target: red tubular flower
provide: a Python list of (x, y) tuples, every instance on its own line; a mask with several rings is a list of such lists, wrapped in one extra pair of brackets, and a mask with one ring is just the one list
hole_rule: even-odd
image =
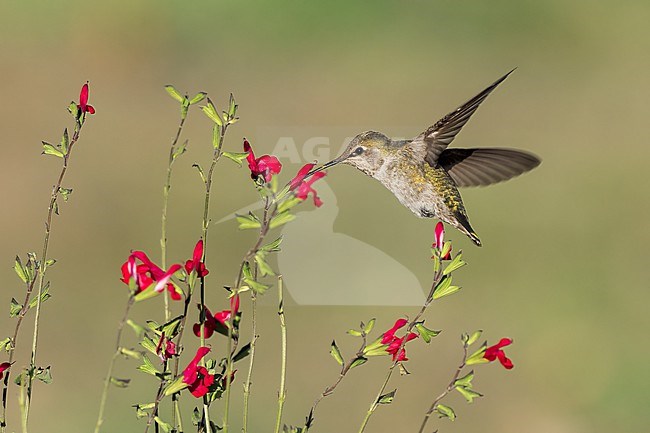
[(484, 355), (484, 358), (491, 362), (498, 359), (505, 369), (511, 369), (515, 366), (510, 359), (506, 355), (502, 348), (511, 344), (512, 344), (513, 340), (508, 338), (502, 338), (498, 343), (492, 346), (487, 348)]
[[(444, 245), (444, 226), (442, 222), (438, 222), (435, 227), (435, 242), (432, 246), (442, 253)], [(440, 259), (445, 260), (451, 260), (451, 249)]]
[(208, 373), (206, 368), (198, 365), (202, 358), (210, 351), (210, 347), (200, 347), (192, 361), (188, 365), (183, 372), (183, 382), (188, 384), (188, 388), (193, 396), (199, 398), (204, 396), (209, 391), (209, 387), (214, 383), (214, 375)]
[[(137, 288), (136, 294), (142, 291), (155, 282), (156, 284), (154, 290), (161, 293), (166, 287), (170, 294), (172, 300), (180, 300), (181, 296), (176, 290), (173, 284), (169, 281), (174, 273), (181, 269), (181, 265), (177, 264), (172, 265), (166, 272), (151, 261), (145, 253), (141, 251), (134, 251), (127, 260), (121, 267), (122, 275), (121, 281), (128, 285), (131, 280), (135, 281)], [(137, 264), (136, 260), (140, 260), (141, 264)]]
[(95, 114), (95, 110), (94, 107), (88, 104), (89, 90), (89, 86), (87, 81), (81, 88), (80, 97), (80, 101), (77, 106), (80, 112), (80, 116), (82, 116), (86, 113)]
[(170, 339), (166, 338), (165, 334), (162, 333), (156, 348), (156, 353), (160, 358), (162, 362), (169, 359), (176, 355), (176, 344)]
[(280, 173), (282, 166), (278, 159), (274, 156), (266, 155), (256, 158), (249, 142), (244, 138), (244, 152), (248, 153), (247, 159), (249, 168), (251, 172), (251, 178), (256, 181), (261, 175), (266, 183), (271, 181), (273, 175)]
[[(240, 304), (239, 295), (235, 295), (230, 300), (230, 309), (218, 312), (213, 315), (207, 307), (204, 307), (205, 320), (203, 328), (204, 338), (210, 338), (213, 334), (216, 331), (222, 334), (226, 335), (231, 317), (236, 317), (238, 313)], [(201, 323), (197, 323), (193, 325), (193, 331), (196, 336), (200, 337)]]
[(4, 362), (0, 364), (0, 379), (2, 379), (4, 375), (4, 372), (10, 368), (11, 364), (12, 363), (6, 362)]
[(203, 257), (203, 240), (199, 240), (196, 245), (193, 254), (192, 259), (187, 261), (185, 264), (185, 271), (189, 274), (193, 271), (197, 272), (198, 277), (203, 277), (208, 276), (209, 272), (202, 261)]
[(316, 191), (312, 188), (312, 184), (319, 179), (323, 178), (327, 174), (324, 172), (317, 172), (313, 174), (309, 180), (305, 180), (306, 176), (313, 168), (314, 164), (309, 163), (302, 167), (291, 181), (290, 188), (298, 199), (303, 200), (307, 199), (308, 195), (311, 193), (316, 207), (321, 207), (322, 202), (318, 196)]
[(399, 338), (395, 336), (396, 332), (408, 324), (408, 320), (401, 318), (399, 318), (392, 327), (382, 335), (381, 344), (387, 345), (386, 352), (392, 355), (393, 361), (407, 361), (405, 346), (408, 342), (418, 337), (418, 334), (411, 332), (404, 337)]

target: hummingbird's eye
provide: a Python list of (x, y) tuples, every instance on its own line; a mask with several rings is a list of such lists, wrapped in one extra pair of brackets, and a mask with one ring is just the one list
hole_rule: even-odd
[(357, 147), (352, 154), (353, 156), (357, 156), (362, 154), (364, 152), (364, 148), (362, 147)]

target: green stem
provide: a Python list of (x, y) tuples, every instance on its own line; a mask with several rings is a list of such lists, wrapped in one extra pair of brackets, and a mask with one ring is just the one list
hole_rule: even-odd
[(276, 420), (275, 433), (279, 433), (281, 424), (283, 409), (286, 398), (286, 390), (285, 386), (286, 380), (287, 352), (287, 331), (284, 312), (283, 297), (283, 280), (281, 274), (278, 278), (278, 295), (279, 299), (278, 306), (278, 314), (280, 319), (281, 337), (282, 340), (281, 345), (281, 365), (280, 388), (278, 394), (278, 407)]
[(104, 381), (102, 394), (101, 397), (98, 416), (95, 428), (94, 433), (99, 433), (102, 423), (103, 425), (105, 406), (107, 400), (108, 392), (116, 359), (120, 355), (121, 343), (121, 339), (124, 326), (127, 320), (131, 308), (134, 303), (134, 297), (130, 295), (121, 321), (118, 326), (116, 340), (115, 350), (111, 359), (107, 373)]
[(252, 375), (256, 350), (256, 342), (258, 337), (257, 332), (257, 298), (254, 292), (251, 293), (252, 305), (252, 334), (250, 350), (248, 371), (246, 381), (244, 385), (244, 395), (243, 422), (242, 433), (248, 433), (248, 422), (249, 404), (251, 392), (252, 381)]
[[(161, 248), (161, 261), (163, 269), (167, 269), (166, 260), (167, 262), (167, 216), (169, 197), (169, 193), (171, 186), (172, 167), (175, 159), (174, 155), (186, 118), (187, 117), (182, 115), (176, 134), (172, 142), (169, 153), (166, 180), (163, 190), (163, 203), (161, 227), (161, 238), (160, 242)], [(165, 322), (169, 321), (171, 316), (169, 304), (169, 293), (165, 289), (164, 294)]]

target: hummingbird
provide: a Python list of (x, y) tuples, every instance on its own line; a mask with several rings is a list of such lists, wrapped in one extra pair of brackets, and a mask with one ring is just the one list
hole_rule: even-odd
[(340, 156), (313, 170), (310, 174), (341, 163), (353, 166), (365, 174), (379, 181), (395, 195), (400, 202), (420, 218), (436, 218), (454, 227), (469, 237), (477, 246), (481, 246), (481, 240), (471, 226), (458, 187), (486, 186), (513, 178), (538, 166), (542, 162), (537, 156), (524, 151), (506, 148), (447, 148), (487, 96), (512, 73), (513, 69), (475, 96), (439, 120), (413, 139), (405, 140), (394, 140), (379, 132), (373, 131), (364, 132), (354, 137)]

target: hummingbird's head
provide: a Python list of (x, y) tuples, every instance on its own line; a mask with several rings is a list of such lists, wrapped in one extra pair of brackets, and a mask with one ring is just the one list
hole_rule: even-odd
[(351, 165), (368, 175), (373, 176), (384, 163), (386, 150), (389, 148), (391, 141), (388, 137), (378, 132), (372, 131), (368, 131), (355, 136), (343, 152), (338, 157), (318, 168), (317, 171), (325, 169), (340, 163)]

